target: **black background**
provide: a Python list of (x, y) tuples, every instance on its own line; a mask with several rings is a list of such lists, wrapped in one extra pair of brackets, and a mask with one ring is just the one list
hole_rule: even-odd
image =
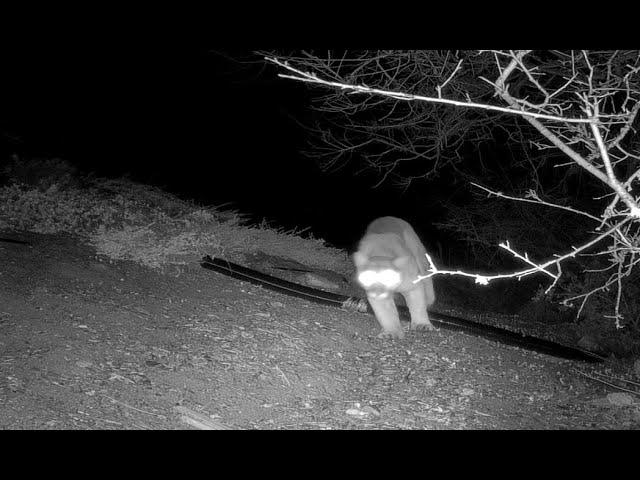
[(322, 173), (314, 161), (301, 155), (308, 134), (296, 121), (309, 121), (309, 93), (304, 85), (277, 77), (278, 68), (260, 63), (238, 63), (237, 59), (261, 60), (248, 50), (233, 50), (197, 44), (138, 42), (73, 44), (62, 47), (41, 42), (33, 45), (2, 49), (3, 82), (0, 123), (2, 161), (14, 153), (24, 156), (59, 157), (69, 160), (85, 171), (109, 176), (128, 174), (134, 179), (159, 186), (204, 204), (228, 203), (257, 221), (266, 218), (272, 225), (304, 228), (338, 246), (352, 248), (368, 222), (376, 217), (389, 214), (407, 218), (424, 235), (436, 237), (430, 221), (439, 214), (437, 184), (403, 192), (388, 185), (373, 189), (376, 178), (351, 166), (330, 174)]

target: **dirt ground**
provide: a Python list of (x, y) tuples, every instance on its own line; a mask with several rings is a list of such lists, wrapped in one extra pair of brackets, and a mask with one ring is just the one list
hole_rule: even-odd
[(409, 333), (404, 341), (377, 340), (378, 326), (372, 316), (313, 304), (241, 282), (193, 265), (163, 275), (131, 262), (113, 262), (97, 258), (93, 250), (66, 236), (22, 235), (32, 246), (0, 243), (0, 429), (188, 429), (202, 424), (221, 429), (639, 429), (640, 411), (637, 401), (625, 406), (609, 402), (607, 395), (616, 391), (578, 374), (605, 368), (534, 353), (462, 333), (442, 330), (432, 333)]

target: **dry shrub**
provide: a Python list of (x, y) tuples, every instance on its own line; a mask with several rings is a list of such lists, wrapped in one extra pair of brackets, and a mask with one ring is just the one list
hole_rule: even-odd
[(12, 177), (8, 184), (0, 188), (0, 228), (50, 234), (67, 233), (77, 236), (94, 247), (99, 254), (115, 260), (131, 260), (153, 268), (162, 268), (167, 265), (197, 262), (202, 255), (220, 256), (237, 261), (242, 259), (242, 254), (260, 250), (268, 254), (290, 258), (311, 266), (318, 266), (345, 274), (351, 268), (346, 252), (328, 247), (319, 239), (304, 239), (292, 232), (287, 232), (269, 227), (264, 223), (257, 226), (248, 225), (240, 213), (230, 209), (223, 210), (215, 207), (204, 207), (182, 200), (158, 188), (123, 179), (112, 180), (101, 178), (82, 177), (77, 184), (68, 183), (61, 189), (56, 182), (43, 189), (44, 182), (24, 183), (19, 176)]
[(22, 159), (17, 155), (13, 155), (10, 160), (0, 171), (0, 179), (2, 184), (12, 183), (36, 187), (40, 190), (45, 191), (55, 185), (59, 190), (63, 190), (67, 188), (78, 186), (80, 182), (77, 168), (67, 161), (63, 159), (55, 158), (44, 158)]

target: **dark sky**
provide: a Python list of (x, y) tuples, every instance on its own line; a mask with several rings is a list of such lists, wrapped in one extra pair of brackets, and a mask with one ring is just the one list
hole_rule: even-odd
[(356, 176), (349, 170), (330, 175), (321, 173), (313, 161), (301, 155), (306, 133), (290, 118), (309, 119), (308, 95), (303, 85), (277, 78), (274, 67), (242, 66), (219, 54), (235, 56), (248, 53), (197, 45), (83, 45), (79, 43), (69, 48), (49, 47), (44, 43), (21, 49), (2, 50), (3, 89), (0, 93), (0, 161), (12, 153), (35, 156), (55, 156), (71, 160), (85, 170), (115, 176), (128, 172), (136, 179), (159, 186), (206, 204), (229, 202), (257, 219), (263, 217), (288, 228), (310, 226), (315, 233), (335, 244), (348, 247), (355, 242), (368, 222), (378, 216), (389, 214), (424, 220), (429, 205), (410, 194), (402, 197), (398, 191), (386, 188), (371, 189), (372, 177)]

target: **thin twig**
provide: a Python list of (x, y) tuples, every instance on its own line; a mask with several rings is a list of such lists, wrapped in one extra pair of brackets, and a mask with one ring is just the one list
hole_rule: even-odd
[[(439, 270), (433, 262), (430, 256), (426, 254), (429, 265), (430, 275), (420, 276), (413, 282), (416, 283), (423, 279), (431, 277), (437, 274), (458, 275), (475, 278), (476, 283), (486, 285), (492, 280), (503, 278), (520, 278), (542, 271), (555, 278), (556, 277), (545, 269), (551, 265), (557, 264), (569, 258), (573, 258), (579, 253), (601, 241), (603, 239), (610, 235), (630, 220), (632, 218), (626, 218), (607, 231), (579, 247), (575, 248), (569, 253), (543, 263), (534, 263), (535, 267), (507, 274), (490, 275), (476, 274), (471, 274), (460, 271)], [(501, 247), (514, 253), (508, 244), (500, 244)]]
[(527, 111), (516, 108), (506, 108), (468, 101), (464, 102), (460, 101), (418, 95), (373, 88), (363, 85), (352, 85), (341, 82), (325, 80), (312, 73), (304, 72), (291, 66), (287, 63), (271, 57), (265, 57), (266, 60), (297, 74), (295, 75), (277, 74), (281, 78), (296, 80), (307, 83), (312, 83), (321, 84), (346, 90), (350, 90), (356, 93), (365, 93), (382, 95), (399, 100), (412, 101), (421, 101), (460, 106), (471, 108), (479, 108), (487, 110), (519, 115), (565, 123), (590, 123), (590, 119), (560, 117), (553, 115), (541, 114)]
[(154, 416), (160, 418), (166, 418), (166, 416), (143, 410), (137, 408), (120, 401), (117, 400), (109, 396), (105, 395), (103, 395), (103, 397), (108, 399), (115, 403), (119, 404), (125, 407), (133, 410), (138, 412)]
[(576, 370), (578, 373), (590, 379), (601, 383), (609, 386), (616, 389), (640, 396), (640, 392), (622, 387), (609, 382), (603, 380), (592, 376), (586, 373)]
[(585, 216), (597, 222), (601, 222), (601, 219), (597, 217), (586, 212), (569, 207), (559, 205), (544, 201), (540, 199), (532, 192), (534, 196), (532, 199), (517, 197), (506, 195), (501, 192), (493, 191), (485, 187), (480, 185), (473, 182), (469, 182), (474, 186), (483, 190), (490, 194), (503, 198), (511, 200), (524, 202), (545, 205), (547, 206), (565, 210), (577, 214)]
[(276, 365), (274, 368), (278, 371), (285, 381), (290, 388), (291, 386), (291, 384), (287, 377), (281, 369)]

